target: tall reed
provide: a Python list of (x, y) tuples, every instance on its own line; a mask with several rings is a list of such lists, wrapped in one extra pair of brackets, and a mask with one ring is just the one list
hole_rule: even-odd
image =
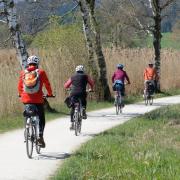
[[(41, 50), (36, 49), (32, 49), (28, 51), (30, 55), (35, 54), (41, 58), (41, 66), (47, 73), (53, 88), (54, 93), (56, 93), (56, 99), (51, 100), (53, 104), (62, 103), (67, 95), (65, 91), (63, 86), (65, 81), (74, 73), (75, 67), (79, 64), (86, 64), (87, 57), (82, 49), (82, 54), (73, 55), (69, 52), (61, 49), (57, 49), (56, 51), (50, 50), (41, 49)], [(111, 77), (113, 73), (116, 68), (116, 64), (123, 63), (131, 81), (131, 85), (127, 87), (127, 94), (138, 94), (142, 92), (143, 88), (143, 71), (149, 61), (153, 59), (153, 49), (104, 49), (104, 54), (106, 59), (108, 75), (108, 79), (110, 86), (112, 85), (111, 81)], [(17, 84), (19, 75), (20, 67), (14, 50), (0, 50), (0, 116), (6, 115), (10, 113), (21, 112), (23, 106), (19, 101), (17, 88)], [(180, 56), (180, 52), (173, 50), (162, 50), (162, 59), (161, 84), (162, 90), (167, 90), (173, 88), (180, 88), (180, 70), (179, 72), (180, 62), (179, 58)]]

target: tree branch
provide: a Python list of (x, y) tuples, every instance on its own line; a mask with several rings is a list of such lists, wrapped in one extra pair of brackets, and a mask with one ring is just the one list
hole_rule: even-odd
[(166, 8), (168, 6), (173, 2), (176, 0), (167, 0), (165, 4), (164, 4), (159, 8), (162, 10)]

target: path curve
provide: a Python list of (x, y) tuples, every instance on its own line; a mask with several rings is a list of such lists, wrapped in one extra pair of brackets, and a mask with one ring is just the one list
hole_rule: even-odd
[(115, 115), (115, 107), (111, 108), (95, 111), (88, 113), (88, 119), (83, 121), (82, 128), (82, 134), (77, 137), (74, 134), (74, 132), (69, 130), (69, 117), (60, 118), (56, 120), (50, 122), (46, 124), (45, 134), (45, 138), (47, 146), (43, 150), (41, 155), (37, 155), (34, 153), (33, 159), (28, 159), (26, 155), (26, 151), (23, 136), (23, 130), (21, 129), (6, 133), (0, 135), (0, 180), (44, 180), (54, 173), (57, 168), (58, 168), (65, 158), (69, 157), (72, 152), (76, 149), (83, 143), (90, 139), (96, 134), (113, 127), (123, 123), (132, 118), (150, 111), (160, 107), (172, 104), (176, 104), (180, 103), (180, 95), (177, 96), (155, 99), (153, 106), (145, 106), (144, 103), (138, 103), (130, 105), (126, 105), (123, 110), (123, 114), (119, 115)]

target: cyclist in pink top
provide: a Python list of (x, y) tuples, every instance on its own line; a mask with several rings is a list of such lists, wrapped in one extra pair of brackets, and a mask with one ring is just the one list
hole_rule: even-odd
[(129, 85), (130, 83), (130, 81), (128, 76), (126, 72), (126, 71), (123, 70), (124, 66), (123, 64), (118, 64), (117, 67), (117, 69), (114, 73), (112, 77), (113, 89), (116, 93), (117, 89), (117, 85), (120, 84), (122, 85), (121, 95), (124, 96), (125, 94), (125, 87), (124, 85), (125, 79)]

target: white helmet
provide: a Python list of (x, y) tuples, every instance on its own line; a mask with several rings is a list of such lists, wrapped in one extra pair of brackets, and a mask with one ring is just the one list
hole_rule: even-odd
[(40, 59), (36, 56), (30, 56), (29, 58), (28, 56), (27, 62), (28, 66), (30, 64), (34, 64), (39, 65), (39, 63)]
[(82, 65), (78, 65), (76, 68), (76, 72), (81, 71), (79, 72), (84, 72), (84, 66)]

